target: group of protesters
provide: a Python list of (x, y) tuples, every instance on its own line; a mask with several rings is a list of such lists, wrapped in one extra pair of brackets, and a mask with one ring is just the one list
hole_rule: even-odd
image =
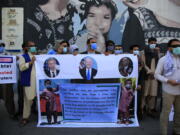
[[(108, 58), (108, 55), (112, 55), (131, 54), (137, 56), (138, 60), (138, 84), (136, 88), (137, 92), (137, 114), (139, 119), (145, 119), (145, 116), (149, 116), (153, 118), (159, 118), (160, 113), (160, 123), (161, 131), (162, 135), (167, 135), (169, 117), (172, 107), (174, 108), (174, 112), (173, 131), (175, 135), (180, 135), (180, 41), (177, 39), (171, 39), (167, 44), (167, 48), (165, 52), (162, 52), (161, 47), (157, 42), (156, 38), (153, 37), (148, 39), (147, 45), (144, 45), (144, 48), (137, 44), (133, 45), (129, 48), (129, 52), (124, 52), (122, 45), (116, 45), (113, 41), (109, 40), (105, 42), (106, 50), (102, 55)], [(0, 84), (0, 99), (3, 99), (8, 113), (11, 119), (16, 120), (20, 120), (20, 125), (24, 126), (29, 123), (30, 119), (31, 111), (36, 112), (36, 77), (35, 64), (36, 59), (35, 55), (42, 54), (38, 50), (35, 43), (32, 41), (28, 41), (22, 44), (22, 53), (17, 56), (18, 81), (16, 85), (18, 92), (18, 112), (15, 108), (14, 95), (13, 89), (15, 84)], [(95, 38), (91, 38), (87, 40), (87, 50), (84, 52), (79, 52), (79, 49), (77, 45), (71, 45), (66, 41), (57, 42), (55, 46), (51, 49), (46, 52), (46, 54), (51, 55), (55, 55), (59, 54), (63, 55), (67, 54), (71, 54), (75, 56), (81, 54), (102, 54), (97, 51), (98, 46)], [(0, 55), (12, 55), (5, 50), (5, 45), (2, 41), (0, 44)]]

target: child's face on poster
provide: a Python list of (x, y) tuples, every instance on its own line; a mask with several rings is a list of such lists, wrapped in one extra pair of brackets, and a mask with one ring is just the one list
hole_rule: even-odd
[(110, 29), (112, 20), (111, 9), (107, 8), (107, 7), (103, 5), (99, 7), (92, 6), (89, 10), (89, 12), (87, 18), (87, 24), (86, 26), (88, 31), (92, 33), (94, 37), (95, 36), (98, 35), (99, 32), (101, 32), (101, 34), (105, 34), (108, 33), (109, 29)]

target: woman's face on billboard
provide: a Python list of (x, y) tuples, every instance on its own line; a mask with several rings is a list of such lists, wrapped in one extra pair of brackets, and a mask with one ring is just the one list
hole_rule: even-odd
[(106, 6), (103, 5), (98, 7), (94, 6), (90, 7), (87, 18), (87, 22), (86, 26), (88, 30), (89, 31), (97, 34), (98, 30), (99, 31), (103, 34), (106, 34), (109, 30), (110, 29), (112, 20), (111, 9), (106, 7)]

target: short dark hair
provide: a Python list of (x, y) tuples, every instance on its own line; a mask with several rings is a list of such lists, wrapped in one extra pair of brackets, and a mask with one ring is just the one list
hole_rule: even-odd
[(110, 40), (107, 40), (105, 43), (106, 47), (110, 45), (115, 46), (115, 45), (114, 41)]
[(119, 47), (123, 48), (123, 46), (118, 44), (119, 45), (115, 45), (115, 47)]
[(58, 44), (60, 45), (64, 43), (66, 43), (69, 48), (70, 46), (70, 45), (68, 41), (62, 40), (64, 41), (62, 41)]
[(176, 39), (171, 39), (170, 41), (169, 39), (168, 46), (169, 47), (171, 47), (171, 44), (176, 41), (179, 41), (180, 43), (180, 40)]
[(126, 79), (125, 82), (126, 84), (129, 80), (132, 84), (132, 79)]
[(89, 38), (86, 43), (89, 44), (90, 44), (90, 41), (95, 38)]
[(5, 44), (3, 43), (1, 43), (0, 46), (5, 47)]
[(158, 42), (157, 41), (157, 39), (153, 37), (152, 37), (148, 39), (148, 43), (152, 41)]
[(135, 47), (138, 47), (140, 50), (140, 46), (138, 45), (132, 45), (133, 46), (129, 46), (131, 47), (129, 48), (131, 52)]
[[(111, 0), (102, 0), (104, 1), (100, 0), (93, 0), (89, 1), (85, 0), (85, 1), (85, 4), (82, 4), (81, 7), (82, 10), (85, 10), (84, 18), (86, 18), (88, 14), (89, 10), (92, 6), (99, 7), (104, 5), (105, 6), (109, 9), (111, 9), (112, 21), (114, 19), (118, 11), (116, 4)], [(83, 1), (84, 1), (84, 0), (81, 0)]]
[(22, 49), (24, 47), (28, 47), (29, 42), (31, 42), (36, 43), (33, 41), (25, 41), (22, 45)]
[(25, 42), (22, 44), (22, 48), (25, 48), (26, 47), (26, 43)]
[(47, 79), (44, 81), (44, 85), (45, 84), (48, 82), (52, 83), (51, 82), (51, 80)]

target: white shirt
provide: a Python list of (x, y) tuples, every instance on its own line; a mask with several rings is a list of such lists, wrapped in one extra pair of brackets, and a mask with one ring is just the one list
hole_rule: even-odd
[(54, 71), (50, 70), (50, 74), (52, 78), (53, 77), (53, 73), (54, 73), (54, 77), (57, 76), (56, 70)]
[(161, 58), (158, 63), (155, 73), (155, 78), (162, 82), (163, 91), (170, 94), (175, 95), (180, 95), (180, 85), (174, 86), (171, 85), (166, 82), (169, 80), (180, 80), (180, 57), (174, 57), (173, 55), (174, 66), (175, 72), (171, 75), (167, 77), (166, 77), (163, 75), (164, 65), (166, 61), (166, 56), (165, 56)]

